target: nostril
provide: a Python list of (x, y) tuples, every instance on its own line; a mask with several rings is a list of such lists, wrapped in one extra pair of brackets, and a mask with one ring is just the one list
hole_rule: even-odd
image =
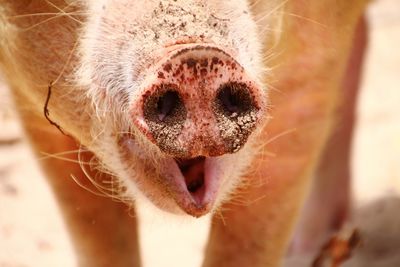
[(153, 94), (149, 96), (145, 99), (143, 108), (146, 121), (158, 124), (169, 125), (173, 125), (181, 123), (185, 120), (186, 114), (186, 110), (175, 85), (169, 84), (167, 85), (161, 85)]
[(157, 107), (158, 117), (160, 121), (164, 121), (164, 119), (172, 113), (181, 103), (178, 93), (175, 91), (168, 91), (159, 97), (157, 104)]
[(161, 84), (151, 93), (153, 94), (146, 95), (142, 106), (144, 119), (149, 128), (151, 134), (160, 149), (170, 155), (180, 155), (183, 149), (177, 141), (178, 138), (182, 131), (187, 115), (187, 111), (178, 90), (179, 90), (178, 86), (171, 84)]
[(256, 126), (259, 109), (252, 94), (253, 89), (248, 87), (245, 83), (233, 82), (224, 83), (218, 90), (214, 103), (214, 110), (219, 130), (220, 130), (220, 135), (225, 144), (225, 151), (231, 153), (237, 152), (246, 142), (249, 136)]
[(218, 97), (222, 104), (225, 109), (232, 113), (235, 112), (237, 112), (239, 109), (239, 100), (238, 95), (233, 92), (230, 87), (225, 87), (220, 93)]
[(217, 94), (216, 100), (218, 105), (224, 112), (229, 114), (238, 113), (243, 113), (251, 109), (252, 109), (252, 98), (246, 85), (241, 83), (234, 82), (230, 82), (225, 84), (221, 86)]

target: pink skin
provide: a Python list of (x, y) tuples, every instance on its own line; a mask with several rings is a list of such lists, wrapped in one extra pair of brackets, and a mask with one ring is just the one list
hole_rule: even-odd
[[(157, 182), (163, 184), (164, 192), (158, 192), (162, 195), (168, 194), (178, 206), (187, 214), (198, 217), (208, 213), (214, 207), (219, 192), (222, 177), (224, 177), (218, 158), (212, 158), (228, 153), (234, 153), (241, 149), (250, 134), (254, 129), (265, 111), (265, 94), (234, 58), (216, 45), (204, 44), (184, 44), (167, 47), (167, 55), (154, 67), (147, 71), (143, 86), (144, 90), (139, 90), (137, 100), (131, 108), (131, 112), (135, 126), (140, 130), (145, 137), (158, 146), (168, 156), (159, 162), (163, 178)], [(166, 147), (154, 136), (159, 133), (151, 129), (145, 114), (146, 100), (153, 95), (162, 95), (165, 85), (178, 94), (187, 113), (178, 134), (167, 140), (170, 144)], [(247, 133), (243, 130), (225, 133), (221, 129), (215, 112), (215, 100), (221, 87), (233, 83), (242, 84), (252, 101), (251, 124)], [(155, 186), (146, 181), (137, 185), (151, 200)], [(166, 115), (158, 114), (155, 120), (162, 122)], [(232, 139), (241, 141), (233, 145), (228, 142)], [(197, 184), (193, 190), (189, 189), (191, 183)], [(126, 160), (130, 160), (129, 155)]]

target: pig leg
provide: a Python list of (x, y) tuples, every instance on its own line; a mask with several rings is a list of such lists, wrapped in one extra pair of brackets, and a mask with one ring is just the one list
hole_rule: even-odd
[[(87, 179), (78, 163), (52, 158), (39, 161), (47, 174), (47, 178), (58, 202), (67, 225), (76, 253), (79, 266), (102, 266), (106, 267), (113, 266), (127, 266), (131, 267), (140, 266), (140, 260), (137, 239), (137, 228), (133, 210), (124, 204), (113, 201), (109, 198), (98, 196), (82, 188), (72, 179), (71, 174), (83, 184)], [(42, 152), (54, 154), (66, 151), (74, 151), (79, 148), (73, 139), (63, 135), (54, 126), (49, 126), (48, 122), (30, 117), (24, 113), (22, 117), (30, 140), (38, 157), (43, 157)], [(78, 160), (77, 154), (73, 153), (64, 157), (74, 161)], [(91, 158), (86, 152), (83, 161), (87, 161)], [(95, 177), (96, 173), (91, 171), (90, 176)], [(89, 186), (90, 182), (85, 183)]]
[[(57, 79), (71, 52), (78, 29), (78, 23), (68, 17), (47, 20), (47, 23), (39, 23), (44, 19), (40, 16), (32, 16), (37, 13), (52, 14), (66, 7), (65, 1), (3, 1), (0, 5), (0, 16), (1, 32), (7, 34), (7, 38), (1, 46), (0, 57), (6, 74), (9, 70), (10, 85), (23, 123), (33, 147), (39, 158), (44, 156), (41, 152), (52, 154), (68, 151), (76, 151), (79, 147), (73, 139), (64, 135), (46, 120), (42, 112), (46, 97), (47, 88), (46, 84)], [(62, 155), (75, 162), (52, 158), (48, 158), (40, 161), (47, 174), (47, 178), (61, 209), (77, 255), (78, 265), (91, 267), (96, 266), (140, 266), (140, 261), (137, 240), (136, 220), (132, 209), (125, 205), (93, 194), (80, 187), (71, 177), (71, 174), (84, 184), (87, 179), (79, 164), (77, 153)], [(52, 97), (49, 105), (50, 117), (60, 124), (69, 132), (75, 129), (74, 125), (68, 120), (59, 120), (71, 116), (71, 112), (83, 107), (75, 106), (83, 103), (66, 97), (68, 91), (57, 84), (53, 91)], [(81, 121), (87, 120), (79, 126), (81, 132), (80, 136), (88, 135), (91, 121), (86, 118), (87, 114), (76, 114), (72, 113), (74, 118), (79, 117)], [(84, 153), (84, 161), (88, 161), (91, 157), (88, 153)], [(88, 167), (91, 176), (96, 177), (97, 173)], [(70, 69), (65, 69), (65, 73), (71, 73)], [(59, 77), (62, 82), (64, 77)], [(75, 11), (81, 12), (79, 8)]]
[[(322, 23), (326, 28), (310, 23), (286, 22), (282, 42), (285, 52), (279, 60), (290, 60), (287, 71), (281, 69), (276, 75), (279, 82), (273, 87), (279, 88), (271, 93), (271, 104), (273, 102), (272, 119), (263, 132), (262, 138), (267, 143), (272, 140), (268, 146), (268, 153), (262, 153), (252, 167), (252, 173), (248, 176), (246, 184), (229, 203), (222, 207), (221, 211), (214, 216), (204, 267), (225, 266), (262, 266), (273, 267), (279, 265), (285, 253), (295, 220), (309, 188), (311, 177), (328, 135), (334, 124), (334, 113), (338, 94), (350, 49), (352, 35), (364, 4), (361, 2), (348, 5), (340, 1), (323, 3), (311, 2), (307, 6), (302, 2), (291, 2), (289, 13), (299, 14), (303, 17)], [(330, 15), (334, 14), (339, 17), (327, 16), (326, 10), (331, 10)]]
[(362, 68), (363, 58), (367, 41), (367, 25), (364, 17), (358, 24), (353, 41), (353, 45), (342, 87), (339, 104), (336, 111), (337, 120), (335, 123), (336, 127), (331, 134), (330, 138), (325, 147), (321, 161), (315, 173), (315, 179), (311, 193), (306, 203), (304, 213), (300, 221), (291, 249), (291, 253), (311, 253), (316, 251), (326, 240), (330, 235), (339, 229), (348, 216), (351, 195), (350, 180), (351, 171), (350, 166), (351, 146), (354, 126), (356, 101), (359, 87)]

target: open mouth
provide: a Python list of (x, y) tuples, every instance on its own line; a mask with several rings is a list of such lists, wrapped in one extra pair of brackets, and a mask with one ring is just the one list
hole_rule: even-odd
[[(210, 157), (200, 156), (193, 158), (176, 158), (170, 157), (159, 163), (161, 175), (164, 183), (155, 182), (150, 179), (146, 179), (136, 184), (145, 195), (161, 208), (174, 212), (174, 209), (164, 208), (169, 204), (169, 200), (164, 199), (163, 202), (159, 202), (158, 198), (154, 198), (157, 194), (162, 195), (166, 192), (169, 192), (169, 196), (173, 199), (174, 203), (178, 205), (182, 211), (189, 215), (196, 217), (200, 217), (210, 212), (215, 206), (223, 173), (218, 157)], [(134, 151), (138, 151), (138, 147), (133, 144), (135, 144), (130, 136), (126, 135), (121, 140), (121, 147), (124, 147), (128, 150), (122, 150), (121, 157), (128, 163), (134, 161), (131, 157)], [(159, 193), (146, 194), (152, 192), (156, 187)]]
[(174, 184), (176, 184), (180, 193), (176, 194), (174, 198), (176, 202), (186, 213), (195, 217), (199, 217), (208, 213), (211, 211), (215, 204), (217, 197), (222, 176), (222, 173), (217, 158), (200, 156), (194, 158), (186, 159), (178, 158), (174, 158), (175, 167)]
[(176, 163), (181, 171), (185, 181), (186, 187), (188, 191), (197, 203), (201, 203), (204, 198), (205, 191), (206, 187), (205, 178), (205, 162), (206, 158), (202, 156), (190, 159), (175, 159)]

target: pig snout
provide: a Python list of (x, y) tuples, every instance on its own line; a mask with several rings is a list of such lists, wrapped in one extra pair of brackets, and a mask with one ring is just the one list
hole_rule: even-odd
[(207, 45), (199, 44), (195, 45), (185, 45), (167, 53), (147, 76), (146, 84), (133, 108), (133, 115), (136, 126), (164, 153), (175, 158), (188, 159), (199, 157), (212, 157), (237, 152), (246, 142), (249, 136), (255, 129), (264, 111), (263, 92), (233, 57), (218, 47)]
[[(251, 135), (262, 123), (265, 111), (266, 99), (265, 93), (260, 85), (235, 58), (235, 53), (210, 43), (193, 43), (189, 44), (177, 44), (165, 47), (141, 74), (141, 84), (131, 97), (129, 117), (139, 134), (154, 144), (161, 153), (157, 158), (154, 175), (138, 183), (139, 188), (157, 205), (163, 209), (173, 212), (183, 211), (191, 216), (199, 217), (208, 213), (222, 201), (221, 193), (227, 194), (239, 176), (234, 173), (243, 163), (231, 154), (241, 150)], [(159, 199), (155, 196), (168, 196)], [(243, 149), (244, 156), (247, 150)], [(228, 178), (234, 181), (227, 182)], [(232, 168), (229, 164), (236, 165)], [(143, 140), (134, 136), (138, 140)]]

